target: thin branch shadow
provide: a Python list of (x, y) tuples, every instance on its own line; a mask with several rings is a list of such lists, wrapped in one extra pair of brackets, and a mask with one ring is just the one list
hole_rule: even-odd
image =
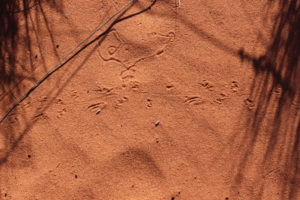
[[(29, 119), (27, 119), (26, 114), (22, 111), (20, 115), (26, 126), (22, 127), (16, 134), (16, 128), (12, 127), (16, 125), (11, 121), (18, 121), (15, 113), (10, 114), (7, 119), (7, 123), (2, 127), (5, 131), (1, 133), (2, 137), (0, 139), (4, 139), (6, 143), (4, 150), (0, 148), (0, 165), (6, 163), (11, 153), (15, 152), (14, 151), (27, 133), (39, 119), (40, 116), (43, 116), (43, 113), (52, 105), (56, 98), (64, 89), (95, 52), (96, 50), (105, 38), (109, 32), (113, 30), (113, 26), (118, 23), (125, 20), (140, 14), (150, 9), (154, 5), (156, 1), (152, 1), (154, 2), (148, 7), (136, 13), (128, 15), (122, 18), (120, 17), (127, 11), (125, 10), (122, 11), (112, 24), (109, 25), (100, 35), (96, 36), (90, 41), (85, 44), (78, 50), (66, 60), (51, 72), (48, 76), (59, 70), (60, 68), (74, 60), (77, 56), (77, 55), (97, 41), (98, 42), (83, 60), (78, 66), (73, 69), (70, 75), (63, 74), (57, 82), (54, 87), (47, 92), (47, 102), (43, 105), (35, 110), (35, 115)], [(43, 79), (40, 83), (41, 83), (47, 79)], [(56, 87), (59, 85), (59, 88)]]
[[(273, 165), (278, 172), (280, 181), (278, 184), (280, 189), (279, 195), (281, 199), (297, 199), (299, 184), (299, 165), (300, 115), (299, 109), (300, 105), (299, 85), (296, 81), (300, 79), (299, 57), (300, 53), (300, 1), (296, 0), (278, 1), (280, 7), (274, 25), (271, 43), (267, 47), (266, 52), (256, 59), (242, 50), (238, 51), (242, 62), (250, 62), (255, 70), (255, 78), (251, 86), (251, 92), (247, 103), (254, 104), (246, 119), (248, 122), (247, 132), (242, 136), (240, 143), (241, 157), (237, 164), (236, 168), (237, 174), (234, 181), (235, 186), (239, 185), (241, 187), (246, 181), (244, 174), (247, 173), (247, 167), (251, 165), (255, 149), (261, 137), (266, 141), (260, 163), (262, 167), (258, 169), (262, 174), (269, 174), (263, 170)], [(262, 176), (257, 176), (256, 183), (260, 183), (252, 186), (258, 200), (263, 198), (267, 175)], [(270, 7), (275, 2), (269, 1)], [(235, 192), (238, 192), (238, 187)]]
[[(280, 194), (281, 199), (296, 199), (298, 194), (299, 178), (300, 112), (299, 114), (300, 103), (299, 86), (296, 81), (300, 79), (299, 59), (300, 49), (300, 0), (279, 0), (280, 9), (274, 24), (274, 30), (271, 42), (267, 47), (266, 51), (263, 55), (256, 57), (244, 51), (245, 48), (235, 49), (218, 39), (213, 37), (204, 30), (194, 24), (177, 12), (176, 17), (180, 23), (182, 23), (201, 38), (228, 54), (239, 58), (243, 62), (247, 62), (251, 64), (255, 72), (255, 77), (250, 87), (250, 96), (247, 103), (253, 104), (252, 110), (246, 114), (247, 130), (244, 134), (237, 133), (234, 139), (238, 144), (240, 153), (237, 159), (235, 169), (236, 172), (233, 184), (233, 193), (238, 194), (246, 181), (245, 175), (248, 169), (247, 166), (252, 164), (255, 148), (260, 138), (264, 138), (266, 142), (265, 148), (263, 149), (259, 166), (259, 171), (266, 174), (264, 170), (266, 166), (275, 165), (279, 170), (282, 177), (279, 184), (281, 189)], [(31, 4), (24, 3), (25, 8), (20, 9), (16, 1), (2, 1), (0, 5), (0, 27), (0, 84), (1, 92), (0, 96), (3, 109), (9, 103), (14, 101), (18, 93), (22, 91), (22, 86), (18, 86), (15, 93), (10, 93), (11, 89), (24, 78), (16, 69), (18, 64), (15, 56), (19, 50), (17, 44), (22, 36), (18, 34), (20, 27), (18, 19), (15, 15), (12, 15), (11, 9), (21, 10), (25, 18), (28, 18), (28, 10), (32, 9), (36, 7)], [(57, 96), (83, 66), (96, 50), (97, 44), (82, 62), (64, 82), (61, 88), (50, 92), (51, 100), (38, 112), (45, 112)], [(265, 184), (265, 176), (259, 176), (251, 187), (256, 191), (253, 194), (255, 199), (262, 199), (264, 194)], [(15, 149), (19, 142), (35, 123), (26, 118), (27, 125), (18, 138), (14, 140), (11, 146), (11, 152)], [(34, 62), (32, 54), (30, 50), (32, 46), (29, 34), (25, 34), (26, 45), (30, 53), (30, 63), (31, 69), (27, 69), (30, 73), (34, 68)], [(29, 20), (25, 20), (25, 30), (29, 31)], [(151, 14), (165, 16), (165, 13), (156, 13), (154, 9)], [(10, 152), (6, 152), (6, 156), (2, 159), (1, 163), (5, 162)], [(7, 129), (10, 132), (15, 132), (12, 126)], [(8, 94), (4, 99), (3, 94)], [(270, 1), (270, 5), (275, 2)]]
[[(39, 41), (41, 29), (45, 26), (50, 27), (50, 23), (47, 19), (47, 17), (44, 13), (42, 23), (37, 16), (40, 15), (43, 6), (47, 6), (56, 11), (61, 11), (63, 7), (62, 3), (57, 0), (50, 1), (36, 0), (5, 0), (0, 2), (0, 86), (0, 109), (3, 114), (7, 109), (7, 108), (12, 106), (28, 87), (28, 83), (32, 83), (36, 82), (38, 78), (36, 74), (40, 67), (44, 67), (46, 70), (46, 60), (44, 55), (44, 44)], [(22, 110), (18, 116), (12, 114), (6, 124), (1, 124), (0, 141), (0, 154), (1, 162), (4, 160), (9, 150), (18, 139), (19, 135), (18, 130), (20, 127), (20, 121), (24, 122), (29, 128), (30, 121), (26, 117), (25, 110), (21, 108)], [(55, 39), (53, 35), (55, 31), (55, 26), (48, 29), (48, 33), (51, 37), (53, 47), (55, 44)], [(57, 49), (54, 49), (55, 55), (58, 57)]]

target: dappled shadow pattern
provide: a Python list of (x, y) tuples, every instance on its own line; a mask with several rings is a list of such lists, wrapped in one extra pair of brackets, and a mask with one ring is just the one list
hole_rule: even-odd
[[(5, 123), (1, 123), (0, 130), (0, 165), (6, 163), (10, 154), (12, 154), (24, 137), (38, 120), (48, 118), (45, 114), (46, 110), (53, 104), (56, 98), (70, 82), (79, 71), (86, 63), (88, 60), (95, 52), (106, 36), (112, 29), (114, 25), (128, 19), (143, 13), (151, 9), (155, 4), (157, 0), (153, 0), (150, 5), (135, 13), (129, 14), (121, 18), (126, 11), (132, 7), (132, 3), (116, 15), (114, 20), (103, 31), (84, 42), (81, 42), (80, 48), (77, 49), (54, 69), (49, 72), (47, 71), (45, 76), (41, 79), (37, 76), (38, 81), (33, 81), (36, 87), (31, 87), (21, 99), (26, 99), (33, 90), (37, 87), (36, 82), (41, 83), (48, 77), (75, 58), (80, 53), (88, 47), (94, 44), (92, 49), (88, 52), (84, 58), (80, 60), (79, 64), (74, 64), (72, 68), (66, 73), (61, 74), (60, 78), (54, 81), (55, 85), (45, 92), (48, 94), (37, 101), (41, 104), (31, 110), (34, 114), (30, 117), (26, 116), (25, 110), (21, 106), (17, 107), (18, 104), (14, 104), (14, 100), (9, 102), (15, 106), (10, 109), (9, 116), (1, 119), (5, 119)], [(42, 2), (37, 1), (36, 5), (40, 11), (39, 15), (43, 17), (45, 25), (53, 47), (56, 47), (54, 38), (49, 27), (49, 24), (42, 6)], [(39, 45), (34, 49), (39, 49), (42, 57), (42, 49)], [(51, 8), (55, 7), (55, 5), (49, 1), (49, 7)], [(37, 38), (39, 31), (33, 30), (33, 31)], [(62, 14), (63, 12), (56, 8), (55, 10)], [(54, 48), (53, 54), (58, 55)], [(18, 109), (18, 116), (14, 111)], [(31, 39), (30, 34), (28, 34), (28, 38)], [(20, 104), (23, 101), (16, 101)], [(35, 42), (39, 43), (38, 38)], [(29, 9), (23, 9), (24, 11)], [(1, 103), (4, 103), (3, 99)], [(98, 41), (98, 43), (94, 42)]]
[[(300, 69), (299, 57), (300, 51), (300, 0), (280, 0), (279, 2), (269, 1), (269, 7), (279, 3), (279, 11), (274, 24), (271, 42), (267, 48), (265, 53), (258, 58), (253, 57), (242, 49), (238, 53), (242, 61), (251, 63), (255, 72), (255, 77), (252, 84), (250, 97), (245, 102), (250, 110), (247, 119), (248, 128), (240, 143), (240, 148), (242, 155), (238, 165), (237, 173), (234, 185), (237, 186), (247, 185), (245, 175), (253, 163), (259, 161), (256, 164), (256, 169), (261, 175), (254, 180), (252, 184), (252, 194), (255, 195), (255, 199), (263, 199), (268, 178), (273, 174), (278, 182), (274, 183), (278, 189), (275, 194), (281, 199), (296, 199), (298, 194), (297, 188), (299, 188), (299, 168), (300, 162), (299, 158), (300, 132), (300, 96), (299, 91)], [(257, 148), (262, 149), (258, 152), (264, 154), (257, 158)]]
[[(1, 39), (0, 48), (0, 73), (1, 101), (6, 95), (6, 93), (12, 85), (13, 85), (21, 79), (18, 75), (16, 67), (17, 65), (17, 60), (16, 55), (19, 49), (19, 45), (18, 44), (22, 38), (19, 33), (20, 26), (19, 17), (16, 11), (20, 9), (19, 1), (10, 1), (6, 0), (0, 2), (0, 41)], [(13, 98), (12, 94), (8, 95), (9, 99)], [(26, 16), (27, 9), (24, 9), (25, 14)]]
[[(6, 104), (15, 100), (16, 96), (21, 92), (22, 87), (20, 82), (25, 79), (35, 81), (34, 77), (30, 76), (34, 69), (34, 59), (38, 59), (38, 55), (42, 55), (42, 51), (34, 54), (33, 47), (33, 40), (38, 37), (40, 24), (43, 23), (48, 27), (50, 26), (43, 9), (43, 4), (45, 3), (55, 10), (60, 10), (62, 5), (54, 0), (50, 1), (32, 0), (31, 1), (25, 0), (4, 0), (0, 2), (0, 41), (1, 39), (0, 48), (0, 85), (1, 89), (0, 98), (2, 102), (4, 98)], [(42, 21), (34, 20), (30, 13), (36, 14), (41, 13), (42, 17)], [(54, 41), (52, 33), (50, 29), (48, 30), (54, 46)], [(38, 30), (34, 27), (38, 27)], [(32, 33), (34, 29), (34, 35)]]
[[(234, 149), (238, 161), (234, 163), (234, 168), (235, 176), (232, 186), (233, 196), (242, 197), (241, 193), (251, 199), (263, 199), (265, 195), (270, 195), (269, 183), (273, 182), (278, 187), (270, 193), (275, 196), (269, 198), (277, 199), (276, 194), (281, 199), (296, 199), (298, 194), (297, 187), (299, 187), (299, 168), (300, 118), (300, 96), (299, 85), (296, 79), (300, 80), (300, 68), (299, 64), (300, 42), (300, 0), (281, 0), (275, 1), (267, 0), (270, 12), (274, 7), (278, 6), (279, 10), (274, 21), (273, 32), (271, 38), (264, 54), (258, 57), (246, 52), (243, 48), (239, 49), (234, 48), (222, 40), (212, 36), (210, 33), (198, 26), (176, 11), (176, 19), (182, 24), (187, 27), (196, 34), (200, 38), (205, 40), (215, 47), (230, 55), (240, 58), (242, 62), (246, 62), (251, 64), (255, 72), (253, 82), (250, 87), (250, 96), (245, 102), (247, 107), (246, 120), (246, 133), (237, 132), (234, 136), (234, 139), (229, 142), (239, 149)], [(172, 14), (158, 13), (154, 13), (159, 16), (164, 16), (173, 17)], [(164, 3), (174, 3), (171, 0)], [(247, 192), (242, 191), (243, 186)]]
[[(50, 23), (44, 10), (46, 6), (58, 13), (62, 13), (62, 2), (59, 0), (43, 1), (45, 0), (2, 0), (0, 3), (0, 107), (1, 119), (9, 108), (15, 103), (31, 84), (36, 82), (38, 78), (35, 71), (46, 70), (46, 63), (44, 55), (45, 49), (40, 41), (41, 30), (46, 28), (47, 32), (45, 35), (50, 37), (53, 48), (53, 52), (57, 58), (58, 56), (53, 32), (55, 29)], [(22, 128), (26, 129), (30, 126), (30, 122), (26, 117), (25, 110), (20, 108), (22, 114), (11, 114), (6, 122), (0, 124), (0, 163), (5, 162), (8, 153), (15, 145), (20, 138), (22, 138), (19, 129), (20, 124), (24, 124)]]

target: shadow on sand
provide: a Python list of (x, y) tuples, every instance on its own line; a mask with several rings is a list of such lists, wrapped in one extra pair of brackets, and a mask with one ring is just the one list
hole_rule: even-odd
[[(239, 193), (240, 188), (247, 184), (249, 189), (256, 199), (264, 199), (268, 194), (264, 191), (271, 185), (276, 188), (278, 197), (273, 199), (288, 199), (292, 200), (297, 198), (299, 185), (299, 168), (300, 162), (299, 158), (300, 136), (300, 87), (299, 83), (300, 77), (300, 68), (299, 64), (300, 54), (300, 0), (280, 0), (279, 2), (269, 1), (269, 7), (274, 6), (273, 4), (279, 4), (279, 10), (274, 23), (272, 37), (271, 41), (264, 54), (257, 58), (252, 57), (241, 49), (238, 53), (242, 62), (250, 62), (254, 68), (255, 74), (251, 88), (250, 96), (245, 102), (249, 107), (250, 111), (246, 113), (247, 130), (243, 135), (238, 143), (240, 153), (239, 160), (236, 166), (236, 174), (234, 182), (235, 192)], [(249, 173), (254, 162), (256, 162), (255, 170), (257, 174), (251, 184), (247, 181), (246, 174)], [(271, 181), (274, 177), (276, 181)], [(258, 152), (259, 147), (259, 156), (257, 156)]]
[[(55, 37), (55, 27), (49, 22), (48, 17), (45, 11), (45, 7), (58, 13), (62, 13), (63, 7), (61, 1), (57, 0), (46, 1), (42, 0), (4, 0), (0, 2), (0, 110), (2, 115), (19, 99), (30, 86), (38, 80), (37, 71), (47, 71), (45, 52), (45, 43), (42, 42), (41, 33), (50, 38), (51, 44), (46, 47), (54, 53), (56, 59), (59, 59)], [(33, 122), (26, 116), (25, 109), (19, 107), (20, 114), (13, 113), (8, 116), (7, 120), (0, 125), (0, 163), (4, 163), (9, 153), (12, 152), (24, 135), (20, 129), (28, 130)]]
[[(251, 88), (251, 93), (246, 102), (250, 110), (246, 112), (247, 131), (236, 135), (240, 153), (237, 160), (233, 187), (234, 193), (239, 193), (244, 184), (253, 190), (253, 199), (264, 199), (265, 190), (270, 180), (270, 176), (276, 173), (276, 180), (281, 180), (275, 183), (278, 187), (278, 197), (282, 199), (296, 199), (298, 194), (299, 180), (300, 111), (300, 102), (299, 85), (296, 80), (300, 80), (299, 54), (300, 50), (300, 0), (294, 0), (268, 1), (270, 7), (275, 4), (279, 4), (279, 10), (275, 20), (271, 42), (267, 47), (266, 52), (258, 58), (244, 51), (243, 48), (236, 50), (214, 38), (197, 26), (177, 14), (177, 19), (187, 26), (201, 38), (205, 39), (223, 51), (235, 56), (240, 57), (241, 61), (251, 63), (255, 72), (255, 76)], [(49, 30), (54, 50), (56, 46), (54, 36), (51, 36), (51, 29), (47, 24), (49, 23), (43, 10), (43, 4), (47, 4), (54, 9), (61, 10), (63, 6), (55, 1), (29, 1), (3, 0), (0, 4), (0, 90), (1, 109), (3, 110), (15, 101), (17, 97), (24, 89), (23, 80), (36, 81), (36, 77), (31, 75), (34, 71), (35, 67), (34, 63), (37, 58), (44, 59), (40, 48), (40, 54), (34, 53), (32, 45), (32, 36), (30, 32), (32, 25), (31, 12), (39, 13), (43, 20), (39, 23), (45, 23)], [(8, 155), (32, 126), (31, 119), (24, 119), (26, 126), (19, 135), (15, 135), (16, 123), (12, 114), (5, 128), (5, 132), (1, 133), (6, 140), (4, 156), (1, 155), (1, 163), (5, 162)], [(249, 185), (246, 175), (257, 153), (256, 146), (260, 146), (260, 157), (255, 165), (257, 176)], [(84, 64), (89, 57), (94, 53), (96, 46), (78, 67), (65, 80), (60, 89), (55, 91), (53, 96), (57, 96), (63, 88)], [(26, 60), (17, 60), (17, 55), (24, 53), (26, 52)], [(52, 100), (39, 112), (48, 108)], [(38, 31), (34, 33), (38, 39)]]

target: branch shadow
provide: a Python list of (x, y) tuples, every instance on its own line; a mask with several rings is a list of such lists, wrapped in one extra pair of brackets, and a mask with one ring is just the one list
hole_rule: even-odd
[[(299, 59), (300, 47), (300, 5), (299, 0), (279, 0), (280, 10), (275, 21), (273, 34), (271, 43), (269, 44), (265, 53), (258, 58), (253, 56), (241, 49), (234, 49), (209, 34), (180, 15), (176, 16), (179, 21), (187, 26), (201, 38), (206, 40), (226, 53), (239, 57), (241, 61), (251, 63), (255, 72), (255, 77), (251, 86), (251, 93), (247, 103), (256, 104), (247, 115), (247, 131), (242, 135), (236, 135), (236, 137), (243, 137), (239, 143), (239, 150), (241, 153), (236, 164), (236, 173), (234, 181), (234, 192), (238, 193), (241, 186), (246, 182), (245, 176), (247, 169), (247, 165), (252, 162), (256, 144), (260, 137), (264, 137), (267, 142), (263, 152), (260, 171), (264, 171), (265, 166), (271, 163), (277, 165), (283, 175), (282, 178), (280, 195), (282, 199), (296, 199), (298, 193), (297, 188), (299, 184), (299, 154), (300, 132), (300, 120), (299, 105), (300, 101), (299, 88), (296, 81), (300, 79)], [(31, 37), (29, 33), (30, 27), (29, 11), (36, 8), (40, 1), (28, 1), (23, 0), (23, 7), (16, 1), (1, 1), (0, 6), (0, 84), (1, 92), (0, 97), (2, 110), (9, 104), (15, 101), (17, 95), (23, 91), (24, 87), (21, 82), (25, 79), (32, 81), (36, 81), (35, 77), (29, 76), (24, 77), (17, 69), (21, 68), (28, 74), (34, 73), (34, 61), (35, 55), (32, 51)], [(9, 150), (1, 160), (0, 163), (5, 163), (9, 153), (13, 151), (24, 136), (28, 132), (35, 122), (31, 122), (24, 116), (26, 123), (26, 127), (17, 138), (8, 135), (16, 130), (14, 126), (6, 127), (6, 134), (5, 136), (10, 143), (8, 148)], [(80, 69), (91, 55), (95, 52), (96, 46), (65, 81), (60, 89), (49, 93), (52, 100), (39, 112), (43, 112), (49, 107), (56, 97)], [(24, 64), (16, 59), (16, 55), (21, 51), (17, 45), (20, 40), (25, 41), (29, 54), (30, 69), (26, 68)], [(262, 199), (265, 185), (264, 180), (265, 177), (259, 177), (258, 183), (261, 183), (255, 197), (257, 199)], [(22, 13), (25, 18), (25, 36), (20, 33), (20, 25), (19, 16), (15, 16), (16, 12)], [(36, 6), (27, 2), (39, 2)], [(165, 14), (156, 13), (160, 16)], [(263, 133), (267, 133), (267, 135), (262, 136)], [(52, 6), (54, 1), (50, 1)], [(270, 5), (274, 2), (270, 0)], [(14, 93), (10, 92), (13, 88)], [(49, 21), (44, 20), (46, 24)], [(52, 43), (54, 48), (56, 44)], [(50, 28), (47, 29), (51, 32)]]
[[(47, 33), (51, 39), (52, 46), (56, 45), (54, 35), (55, 29), (48, 20), (46, 14), (42, 11), (45, 5), (56, 12), (61, 12), (63, 5), (60, 0), (45, 1), (43, 0), (4, 0), (0, 2), (0, 89), (0, 108), (1, 114), (6, 112), (7, 109), (12, 106), (30, 85), (38, 80), (38, 76), (37, 71), (42, 71), (47, 69), (45, 55), (45, 43), (40, 42), (40, 35), (45, 25), (47, 28)], [(5, 123), (1, 123), (0, 142), (0, 159), (2, 164), (18, 139), (22, 135), (19, 131), (22, 122), (22, 127), (30, 127), (30, 122), (27, 118), (25, 109), (19, 108), (18, 114), (14, 113), (10, 115)], [(56, 48), (53, 48), (54, 55), (58, 59), (58, 53)]]
[[(250, 96), (246, 102), (250, 107), (246, 117), (247, 125), (247, 130), (241, 138), (238, 145), (241, 152), (239, 160), (236, 164), (236, 174), (234, 180), (234, 193), (238, 194), (242, 186), (249, 184), (246, 174), (248, 173), (255, 160), (259, 160), (255, 168), (262, 175), (257, 175), (254, 181), (248, 185), (256, 199), (263, 199), (265, 194), (265, 190), (272, 176), (276, 176), (279, 181), (275, 186), (278, 190), (277, 194), (280, 199), (296, 199), (298, 194), (299, 182), (299, 167), (300, 163), (299, 159), (300, 133), (300, 102), (299, 85), (296, 80), (300, 80), (300, 65), (299, 61), (300, 49), (300, 1), (296, 0), (281, 0), (278, 2), (269, 1), (269, 7), (276, 3), (279, 3), (279, 10), (274, 23), (271, 41), (264, 54), (257, 58), (248, 54), (241, 48), (238, 53), (242, 62), (250, 62), (255, 72), (255, 77), (251, 85)], [(261, 148), (259, 158), (255, 158), (257, 154), (257, 148)]]
[[(144, 10), (134, 14), (132, 14), (122, 18), (121, 17), (129, 8), (120, 12), (113, 23), (108, 26), (102, 33), (96, 36), (90, 41), (86, 41), (79, 50), (77, 50), (57, 67), (48, 74), (48, 77), (65, 65), (71, 63), (69, 62), (74, 61), (81, 52), (89, 47), (94, 44), (93, 48), (88, 52), (86, 56), (81, 59), (79, 64), (74, 64), (71, 70), (68, 71), (68, 73), (64, 72), (60, 74), (62, 76), (57, 80), (55, 80), (54, 87), (50, 86), (50, 89), (46, 91), (47, 95), (43, 98), (41, 100), (42, 105), (37, 106), (37, 108), (33, 108), (33, 116), (28, 117), (25, 112), (25, 109), (18, 107), (10, 114), (8, 116), (5, 122), (1, 124), (1, 130), (0, 141), (2, 146), (0, 146), (0, 166), (8, 161), (9, 156), (14, 152), (20, 143), (27, 134), (31, 129), (40, 119), (47, 118), (44, 114), (47, 110), (55, 101), (58, 96), (70, 82), (74, 77), (86, 63), (89, 59), (96, 51), (106, 37), (108, 33), (112, 31), (114, 25), (120, 22), (135, 16), (142, 13), (146, 11), (151, 8), (144, 9)], [(50, 34), (50, 39), (52, 43), (56, 43), (55, 42)], [(22, 121), (23, 125), (18, 127), (19, 121)], [(47, 79), (39, 79), (40, 83), (41, 83)], [(155, 4), (155, 0), (150, 6), (151, 7)], [(44, 24), (48, 22), (48, 20), (44, 20)], [(50, 33), (50, 31), (47, 24), (47, 29)], [(45, 13), (40, 14), (45, 17)], [(13, 100), (9, 103), (13, 104)], [(36, 33), (35, 29), (33, 33)], [(26, 102), (22, 103), (26, 105)], [(40, 49), (39, 46), (36, 48)], [(2, 144), (4, 140), (4, 144)]]
[[(241, 62), (250, 63), (253, 68), (255, 75), (254, 79), (250, 87), (250, 96), (245, 102), (248, 106), (247, 111), (242, 111), (241, 115), (246, 118), (241, 123), (246, 122), (246, 132), (236, 132), (231, 140), (238, 148), (234, 150), (239, 152), (234, 161), (232, 190), (233, 196), (241, 196), (242, 187), (246, 187), (251, 197), (262, 200), (267, 193), (269, 188), (266, 179), (270, 178), (269, 184), (273, 177), (268, 177), (271, 173), (278, 172), (275, 176), (277, 191), (272, 191), (271, 194), (276, 195), (281, 199), (288, 199), (295, 200), (298, 196), (299, 181), (300, 175), (299, 170), (300, 160), (299, 162), (300, 130), (300, 94), (298, 80), (300, 80), (300, 36), (300, 0), (284, 0), (274, 1), (268, 0), (266, 6), (270, 10), (278, 5), (276, 17), (273, 26), (273, 32), (269, 43), (263, 42), (266, 47), (265, 53), (258, 57), (252, 55), (244, 50), (244, 48), (237, 49), (232, 47), (221, 40), (212, 36), (207, 32), (180, 14), (176, 13), (177, 20), (196, 34), (202, 39), (221, 50), (227, 54), (240, 58)], [(253, 173), (252, 165), (255, 165), (255, 169), (254, 180), (249, 181), (247, 175)], [(169, 15), (164, 13), (155, 13), (159, 16), (164, 16)], [(170, 0), (165, 3), (172, 3)], [(267, 9), (266, 17), (269, 14)], [(258, 153), (257, 148), (261, 148)], [(178, 57), (184, 57), (182, 54)], [(186, 62), (185, 58), (181, 58)], [(262, 158), (254, 158), (257, 156)]]

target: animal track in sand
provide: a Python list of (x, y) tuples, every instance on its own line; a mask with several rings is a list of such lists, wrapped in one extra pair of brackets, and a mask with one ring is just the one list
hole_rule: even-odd
[[(105, 62), (114, 62), (122, 66), (127, 70), (137, 66), (137, 64), (149, 58), (153, 58), (156, 56), (160, 56), (166, 52), (167, 46), (175, 40), (175, 33), (176, 19), (171, 17), (167, 19), (163, 18), (158, 18), (151, 15), (146, 15), (141, 18), (135, 18), (131, 25), (126, 26), (121, 29), (111, 31), (99, 45), (98, 52), (100, 58)], [(156, 10), (157, 13), (165, 13), (166, 9), (168, 9), (170, 15), (176, 15), (176, 8), (175, 3), (167, 3), (162, 7), (157, 7)], [(143, 6), (145, 4), (149, 4), (145, 1), (146, 2), (141, 1), (139, 6)], [(139, 30), (136, 34), (137, 25)]]
[(95, 94), (100, 94), (102, 96), (108, 96), (113, 94), (113, 92), (112, 92), (114, 88), (102, 87), (103, 86), (98, 86), (94, 89), (90, 90), (87, 91), (87, 93), (93, 92)]
[(222, 104), (224, 100), (228, 98), (226, 94), (222, 93), (220, 93), (218, 98), (216, 99), (215, 100), (216, 103), (221, 104)]
[(246, 106), (249, 110), (251, 110), (255, 108), (255, 105), (253, 100), (249, 98), (248, 98), (244, 100), (244, 102)]
[(124, 103), (128, 102), (129, 98), (126, 96), (124, 96), (122, 97), (117, 100), (115, 105), (113, 106), (116, 108), (120, 108)]
[(137, 79), (136, 81), (135, 77), (132, 72), (134, 72), (134, 70), (128, 70), (124, 71), (120, 76), (121, 81), (122, 79), (123, 85), (122, 83), (123, 88), (127, 88), (128, 89), (136, 92), (137, 91), (140, 89), (140, 84), (141, 84)]
[(232, 93), (233, 92), (237, 92), (239, 88), (239, 83), (236, 81), (232, 81), (231, 86)]
[(123, 64), (122, 61), (117, 59), (114, 55), (124, 43), (124, 41), (122, 41), (117, 31), (113, 30), (115, 31), (111, 31), (106, 37), (104, 41), (101, 41), (100, 47), (98, 49), (98, 54), (102, 60), (106, 61), (114, 61)]
[(57, 118), (61, 118), (67, 111), (66, 108), (64, 108), (60, 110), (57, 112)]
[(152, 107), (152, 100), (149, 98), (147, 98), (146, 103), (146, 107), (148, 108)]
[(205, 101), (199, 97), (197, 96), (186, 96), (184, 102), (185, 103), (191, 105), (200, 105), (205, 103)]
[(213, 86), (214, 87), (212, 83), (206, 80), (204, 80), (200, 83), (199, 83), (203, 88), (207, 89), (212, 90)]
[(106, 102), (97, 102), (99, 103), (94, 103), (89, 105), (87, 108), (88, 110), (94, 113), (99, 114), (102, 110), (106, 108), (107, 104)]

